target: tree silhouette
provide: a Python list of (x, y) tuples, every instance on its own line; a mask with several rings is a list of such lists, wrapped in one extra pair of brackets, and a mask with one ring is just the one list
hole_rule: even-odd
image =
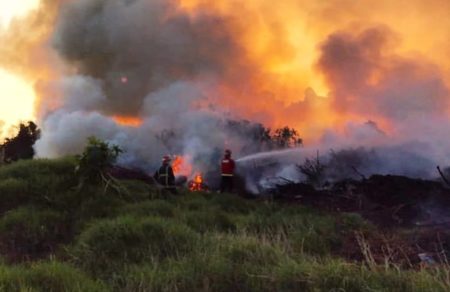
[(31, 159), (34, 157), (35, 153), (33, 146), (40, 136), (40, 130), (37, 125), (33, 122), (29, 121), (28, 124), (20, 123), (18, 132), (16, 136), (12, 138), (6, 138), (4, 143), (0, 147), (3, 153), (3, 158), (4, 162), (9, 162), (16, 161), (22, 159)]
[(275, 134), (273, 135), (273, 139), (276, 144), (278, 148), (287, 148), (291, 147), (302, 146), (303, 145), (303, 141), (299, 136), (298, 132), (293, 128), (288, 128), (290, 127), (286, 126), (285, 127), (275, 130)]

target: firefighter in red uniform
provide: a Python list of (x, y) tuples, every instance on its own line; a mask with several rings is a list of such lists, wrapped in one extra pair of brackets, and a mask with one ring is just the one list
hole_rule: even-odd
[(231, 157), (231, 151), (227, 149), (224, 154), (224, 158), (222, 159), (221, 166), (221, 184), (220, 189), (221, 193), (228, 192), (232, 192), (233, 190), (233, 181), (234, 177), (235, 163), (233, 159)]

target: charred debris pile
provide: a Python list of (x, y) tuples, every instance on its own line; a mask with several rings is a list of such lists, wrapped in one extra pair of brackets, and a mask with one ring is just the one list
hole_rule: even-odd
[[(336, 150), (332, 150), (324, 154), (306, 149), (279, 152), (268, 152), (261, 155), (254, 155), (240, 165), (247, 168), (241, 172), (245, 188), (249, 189), (249, 179), (252, 183), (253, 193), (258, 193), (257, 198), (267, 198), (288, 203), (302, 204), (328, 211), (358, 213), (375, 224), (386, 227), (403, 226), (434, 226), (450, 224), (450, 196), (449, 169), (440, 170), (436, 171), (432, 163), (428, 163), (410, 158), (411, 161), (405, 162), (401, 159), (394, 161), (397, 154), (387, 157), (390, 149), (371, 149), (361, 147)], [(409, 166), (414, 160), (417, 167), (411, 170)]]
[(330, 211), (358, 213), (372, 222), (383, 227), (401, 226), (410, 227), (415, 226), (419, 227), (450, 226), (450, 190), (448, 186), (437, 180), (426, 180), (394, 175), (373, 175), (367, 178), (363, 176), (359, 179), (347, 179), (318, 187), (311, 183), (305, 182), (294, 182), (282, 179), (266, 191), (272, 198), (283, 201), (303, 204)]

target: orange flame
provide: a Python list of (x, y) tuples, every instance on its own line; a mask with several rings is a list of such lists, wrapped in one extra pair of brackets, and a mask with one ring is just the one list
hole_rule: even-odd
[(138, 117), (128, 116), (113, 116), (112, 119), (118, 124), (123, 126), (132, 127), (138, 127), (142, 125), (143, 121), (142, 119)]
[(207, 190), (206, 185), (205, 187), (203, 176), (200, 174), (196, 174), (193, 179), (189, 184), (189, 190), (194, 191), (203, 191)]
[(177, 155), (173, 160), (172, 167), (175, 174), (178, 175), (188, 176), (189, 177), (192, 173), (192, 165), (189, 163), (190, 159), (188, 156), (181, 156)]
[[(183, 156), (179, 155), (174, 157), (172, 164), (172, 167), (175, 175), (180, 175), (188, 177), (192, 177), (193, 172), (194, 173), (192, 164), (190, 162), (191, 158), (187, 155)], [(201, 173), (196, 173), (193, 177), (193, 179), (189, 181), (187, 186), (190, 191), (205, 191), (208, 189), (204, 182), (204, 179)]]

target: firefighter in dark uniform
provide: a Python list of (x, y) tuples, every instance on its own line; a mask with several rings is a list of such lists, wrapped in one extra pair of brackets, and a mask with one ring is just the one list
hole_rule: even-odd
[(157, 182), (164, 187), (164, 189), (170, 192), (175, 194), (176, 193), (175, 180), (175, 176), (171, 164), (170, 166), (171, 158), (167, 155), (163, 157), (162, 161), (162, 165), (159, 169), (159, 170), (155, 172), (154, 177)]
[(224, 156), (221, 163), (221, 182), (220, 191), (221, 193), (228, 192), (232, 192), (233, 190), (233, 184), (235, 167), (235, 163), (233, 159), (231, 157), (231, 151), (227, 149), (228, 150), (225, 150)]

